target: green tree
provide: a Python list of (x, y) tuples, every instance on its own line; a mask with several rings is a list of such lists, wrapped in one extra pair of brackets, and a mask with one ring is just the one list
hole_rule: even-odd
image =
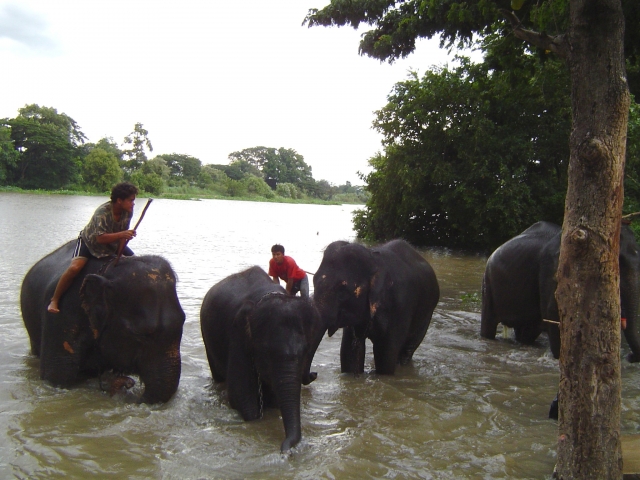
[(171, 177), (177, 179), (185, 180), (189, 183), (193, 183), (197, 182), (202, 166), (201, 161), (197, 158), (183, 154), (171, 153), (173, 154), (164, 154), (154, 157), (163, 159), (170, 170)]
[(116, 141), (111, 137), (103, 137), (93, 146), (96, 148), (100, 148), (113, 156), (120, 162), (123, 160), (123, 151), (119, 147)]
[(153, 159), (147, 161), (142, 165), (141, 171), (146, 174), (155, 174), (159, 176), (164, 182), (168, 181), (170, 176), (171, 170), (167, 165), (165, 160), (162, 157), (158, 156)]
[(117, 157), (112, 153), (106, 151), (101, 148), (96, 147), (88, 154), (84, 160), (82, 170), (83, 178), (86, 185), (99, 192), (109, 192), (113, 185), (121, 181), (123, 177), (123, 173), (119, 165)]
[(204, 165), (201, 169), (200, 173), (198, 177), (198, 185), (202, 188), (213, 189), (215, 185), (222, 185), (226, 178), (228, 178), (224, 172), (218, 168), (216, 168), (211, 165)]
[(365, 212), (358, 213), (356, 230), (359, 236), (373, 240), (403, 237), (415, 244), (487, 249), (493, 249), (537, 220), (561, 222), (566, 184), (566, 167), (569, 154), (567, 139), (570, 126), (567, 72), (558, 61), (542, 61), (534, 55), (522, 55), (517, 69), (513, 58), (509, 71), (494, 58), (492, 68), (487, 64), (472, 64), (466, 59), (460, 59), (460, 66), (452, 69), (444, 67), (427, 72), (421, 80), (414, 72), (407, 81), (397, 83), (388, 98), (389, 102), (378, 114), (373, 126), (384, 136), (385, 153), (371, 158), (372, 173), (364, 177), (370, 197)]
[(136, 123), (132, 132), (124, 138), (124, 145), (130, 145), (130, 148), (122, 151), (124, 159), (123, 162), (123, 168), (126, 173), (130, 174), (142, 167), (142, 166), (147, 160), (146, 150), (152, 152), (153, 148), (148, 136), (148, 131), (144, 128), (141, 122)]
[(75, 121), (64, 113), (59, 114), (56, 109), (48, 107), (41, 107), (35, 104), (23, 106), (19, 111), (19, 115), (13, 119), (5, 119), (2, 123), (11, 128), (11, 139), (16, 149), (20, 152), (16, 166), (13, 170), (13, 178), (8, 179), (9, 183), (26, 188), (36, 188), (55, 189), (67, 186), (76, 179), (78, 172), (78, 162), (76, 158), (78, 153), (78, 146), (83, 143), (86, 138)]
[(551, 52), (566, 62), (571, 80), (571, 106), (572, 120), (567, 190), (556, 294), (561, 322), (562, 348), (560, 358), (558, 478), (622, 478), (620, 434), (620, 312), (618, 270), (619, 236), (623, 197), (623, 175), (630, 100), (627, 74), (636, 75), (639, 21), (638, 2), (634, 0), (484, 0), (407, 0), (333, 0), (321, 11), (311, 10), (306, 20), (310, 25), (357, 25), (363, 21), (377, 27), (363, 35), (360, 52), (382, 59), (394, 59), (414, 51), (416, 38), (440, 35), (442, 42), (470, 44), (474, 35), (484, 36), (498, 31), (522, 40), (534, 50)]
[(13, 175), (13, 173), (17, 166), (19, 158), (19, 152), (17, 151), (11, 138), (11, 131), (8, 127), (0, 125), (0, 185), (4, 185), (8, 184), (9, 180)]
[[(232, 153), (229, 155), (230, 165), (234, 166), (242, 172), (256, 175), (260, 172), (266, 182), (274, 188), (277, 183), (291, 183), (302, 189), (305, 185), (313, 182), (312, 171), (311, 167), (304, 162), (304, 157), (292, 149), (281, 148), (277, 149), (260, 146)], [(224, 171), (232, 178), (229, 171)]]

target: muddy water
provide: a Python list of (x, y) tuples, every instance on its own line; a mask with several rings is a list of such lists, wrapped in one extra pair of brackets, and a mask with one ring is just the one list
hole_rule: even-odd
[[(510, 338), (487, 341), (479, 338), (479, 291), (486, 258), (440, 250), (423, 252), (437, 273), (442, 295), (426, 337), (410, 366), (399, 368), (395, 377), (375, 376), (369, 343), (366, 373), (357, 377), (340, 374), (339, 357), (340, 333), (322, 341), (313, 363), (319, 379), (302, 390), (302, 441), (289, 457), (278, 454), (284, 434), (277, 410), (267, 410), (264, 420), (246, 423), (227, 405), (224, 394), (212, 383), (198, 324), (199, 306), (208, 288), (224, 277), (256, 263), (266, 268), (271, 244), (282, 243), (303, 269), (313, 272), (320, 263), (323, 248), (333, 240), (352, 239), (351, 206), (285, 205), (247, 202), (154, 200), (131, 246), (137, 253), (161, 254), (171, 261), (179, 277), (178, 293), (187, 317), (182, 344), (183, 366), (179, 391), (167, 405), (151, 406), (134, 404), (134, 393), (111, 398), (100, 391), (97, 380), (88, 381), (71, 390), (55, 389), (38, 379), (38, 360), (31, 356), (18, 305), (19, 285), (32, 263), (67, 240), (74, 238), (103, 198), (0, 194), (0, 366), (0, 478), (154, 478), (162, 479), (237, 478), (428, 478), (548, 478), (555, 462), (556, 423), (547, 419), (548, 404), (555, 394), (558, 374), (557, 362), (549, 355), (546, 339), (531, 347), (521, 347)], [(623, 433), (638, 433), (637, 413), (640, 408), (639, 366), (623, 362)], [(146, 200), (139, 198), (135, 220)]]

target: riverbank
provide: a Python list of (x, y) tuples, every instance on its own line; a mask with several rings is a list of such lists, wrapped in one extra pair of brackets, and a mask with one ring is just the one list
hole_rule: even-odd
[[(323, 200), (315, 198), (307, 198), (298, 199), (286, 198), (276, 195), (272, 198), (268, 198), (258, 195), (234, 196), (217, 194), (200, 189), (190, 189), (184, 192), (182, 188), (170, 189), (158, 195), (153, 195), (154, 198), (159, 198), (179, 200), (191, 200), (212, 199), (229, 200), (248, 201), (268, 203), (303, 204), (330, 205), (339, 205), (344, 204), (357, 205), (361, 205), (362, 202), (343, 200)], [(109, 192), (93, 192), (73, 190), (43, 190), (39, 189), (31, 190), (22, 189), (17, 187), (0, 187), (0, 192), (32, 194), (33, 195), (54, 195), (87, 196), (108, 196)], [(138, 196), (145, 198), (151, 196), (144, 192)]]

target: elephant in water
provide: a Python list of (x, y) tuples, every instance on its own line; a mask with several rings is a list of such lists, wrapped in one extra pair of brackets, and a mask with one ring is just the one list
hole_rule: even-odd
[[(40, 358), (40, 377), (56, 386), (67, 388), (85, 378), (113, 370), (117, 375), (137, 374), (145, 387), (140, 401), (148, 403), (167, 402), (177, 390), (181, 372), (180, 344), (185, 316), (176, 293), (176, 275), (167, 261), (160, 256), (142, 256), (122, 257), (116, 266), (112, 260), (90, 259), (62, 298), (60, 304), (60, 314), (47, 313), (47, 306), (61, 274), (66, 270), (76, 244), (74, 239), (38, 261), (27, 273), (22, 284), (20, 299), (23, 319), (30, 339), (32, 353)], [(121, 386), (131, 386), (131, 382), (121, 378), (111, 388), (115, 390)]]
[(340, 354), (342, 372), (359, 373), (364, 372), (365, 341), (368, 337), (373, 344), (376, 374), (394, 374), (397, 364), (407, 364), (422, 341), (426, 333), (439, 298), (439, 287), (436, 276), (431, 266), (416, 250), (403, 240), (394, 240), (386, 244), (371, 249), (359, 244), (340, 241), (331, 243), (325, 250), (321, 264), (314, 276), (314, 301), (328, 327), (329, 337), (340, 328), (344, 328)]
[[(552, 354), (557, 359), (560, 353), (560, 337), (557, 323), (546, 322), (542, 320), (560, 321), (555, 294), (557, 284), (556, 277), (560, 248), (561, 228), (553, 223), (540, 221), (536, 223), (520, 234), (496, 249), (488, 259), (483, 279), (482, 294), (481, 337), (494, 339), (499, 323), (514, 329), (517, 341), (528, 344), (533, 343), (543, 330), (548, 332)], [(622, 325), (624, 334), (631, 351), (627, 357), (628, 362), (640, 361), (640, 342), (636, 325), (640, 276), (640, 252), (632, 231), (627, 225), (621, 227), (619, 264), (620, 270), (620, 293)]]
[(223, 279), (210, 289), (203, 300), (200, 317), (202, 334), (213, 379), (217, 382), (225, 382), (231, 407), (238, 410), (245, 421), (261, 418), (263, 406), (276, 406), (280, 408), (286, 437), (281, 446), (281, 451), (285, 452), (295, 446), (301, 438), (300, 405), (301, 385), (311, 383), (318, 375), (310, 370), (312, 360), (326, 328), (313, 304), (307, 299), (288, 295), (283, 287), (274, 283), (264, 270), (256, 266)]

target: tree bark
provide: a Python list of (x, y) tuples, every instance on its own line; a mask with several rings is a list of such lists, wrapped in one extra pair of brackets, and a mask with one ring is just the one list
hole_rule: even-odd
[(619, 244), (623, 195), (623, 179), (629, 100), (623, 51), (624, 19), (620, 0), (570, 0), (569, 63), (572, 81), (572, 105), (573, 125), (570, 141), (569, 179), (564, 218), (556, 295), (560, 312), (562, 345), (560, 354), (559, 427), (557, 470), (559, 479), (622, 479), (622, 462), (620, 438), (620, 398), (621, 394), (620, 347)]

